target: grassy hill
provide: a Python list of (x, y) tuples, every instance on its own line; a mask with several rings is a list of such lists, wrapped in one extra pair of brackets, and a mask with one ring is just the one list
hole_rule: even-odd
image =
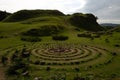
[(57, 10), (22, 10), (14, 13), (3, 21), (6, 22), (14, 22), (21, 21), (31, 18), (43, 16), (61, 16), (65, 15), (61, 12)]
[(23, 23), (33, 23), (37, 22), (37, 23), (41, 22), (45, 22), (47, 23), (49, 21), (56, 21), (56, 23), (60, 21), (61, 23), (64, 22), (66, 23), (64, 24), (69, 24), (73, 26), (77, 26), (76, 27), (81, 29), (81, 28), (86, 30), (93, 31), (99, 31), (104, 29), (96, 22), (97, 18), (92, 14), (88, 14), (76, 13), (68, 16), (61, 12), (57, 10), (22, 10), (17, 12), (16, 12), (4, 19), (3, 22), (16, 22), (23, 21)]
[(76, 13), (74, 14), (70, 17), (70, 21), (72, 25), (73, 23), (73, 25), (79, 27), (77, 28), (81, 28), (92, 31), (99, 31), (104, 29), (95, 21), (97, 21), (97, 17), (96, 17), (92, 14), (84, 14), (80, 13)]
[(119, 51), (120, 45), (120, 27), (116, 27), (111, 29), (106, 30), (97, 23), (97, 17), (96, 17), (92, 14), (75, 13), (70, 15), (66, 15), (63, 13), (57, 10), (21, 10), (10, 15), (0, 22), (0, 70), (5, 69), (5, 71), (0, 71), (1, 72), (5, 72), (1, 74), (6, 74), (6, 80), (33, 80), (38, 77), (43, 80), (98, 80), (119, 80), (120, 78), (120, 62), (119, 64), (120, 58), (120, 49)]

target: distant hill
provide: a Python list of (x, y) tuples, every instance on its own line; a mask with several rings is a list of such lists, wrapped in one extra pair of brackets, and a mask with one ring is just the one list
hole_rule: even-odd
[(104, 27), (104, 26), (107, 27), (105, 26), (111, 27), (115, 27), (120, 25), (120, 24), (116, 24), (110, 23), (101, 23), (103, 24), (99, 24)]
[(22, 21), (27, 19), (32, 18), (43, 16), (63, 16), (65, 15), (61, 12), (57, 10), (21, 10), (19, 11), (14, 13), (3, 21), (6, 22), (13, 22)]
[(12, 13), (9, 13), (5, 11), (0, 11), (0, 21), (4, 20), (4, 19), (10, 15)]

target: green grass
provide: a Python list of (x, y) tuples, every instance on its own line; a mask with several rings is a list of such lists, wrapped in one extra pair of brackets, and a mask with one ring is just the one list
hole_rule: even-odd
[[(43, 77), (45, 79), (49, 78), (51, 76), (55, 74), (53, 73), (58, 73), (60, 72), (61, 74), (66, 73), (67, 79), (68, 80), (73, 80), (74, 76), (77, 74), (83, 77), (84, 77), (89, 74), (93, 74), (94, 76), (94, 78), (98, 78), (102, 79), (106, 80), (112, 76), (114, 74), (116, 74), (116, 78), (119, 78), (120, 76), (120, 62), (119, 64), (120, 58), (120, 47), (116, 47), (113, 45), (118, 44), (120, 45), (120, 32), (113, 32), (113, 34), (109, 35), (104, 34), (99, 38), (94, 38), (94, 40), (92, 40), (89, 38), (81, 37), (77, 37), (78, 32), (79, 33), (81, 33), (85, 30), (81, 29), (81, 31), (77, 31), (76, 32), (75, 27), (68, 23), (64, 22), (65, 21), (67, 20), (62, 17), (51, 17), (45, 16), (47, 17), (42, 17), (34, 18), (27, 20), (19, 22), (3, 23), (1, 21), (0, 26), (0, 36), (7, 36), (4, 38), (0, 38), (0, 55), (2, 55), (8, 50), (13, 48), (14, 50), (10, 53), (7, 54), (10, 55), (14, 52), (15, 49), (21, 49), (21, 47), (23, 47), (24, 43), (27, 47), (28, 48), (35, 48), (35, 46), (38, 48), (45, 43), (53, 43), (57, 44), (58, 43), (62, 43), (59, 41), (54, 41), (51, 36), (47, 36), (41, 37), (42, 41), (38, 42), (35, 43), (22, 41), (20, 40), (21, 36), (21, 32), (24, 32), (30, 30), (30, 29), (39, 28), (42, 26), (47, 25), (54, 24), (58, 25), (57, 24), (65, 26), (65, 31), (64, 31), (59, 35), (64, 35), (69, 37), (70, 38), (66, 41), (61, 42), (64, 43), (62, 44), (67, 43), (73, 44), (74, 43), (81, 45), (88, 45), (98, 47), (100, 48), (109, 50), (111, 52), (116, 52), (117, 54), (117, 56), (115, 56), (110, 64), (104, 65), (105, 64), (100, 65), (100, 63), (102, 63), (105, 61), (109, 60), (111, 57), (110, 53), (108, 52), (104, 54), (108, 54), (110, 55), (105, 55), (105, 57), (102, 57), (102, 58), (95, 61), (90, 61), (90, 64), (89, 62), (78, 66), (79, 65), (74, 65), (70, 66), (70, 65), (61, 66), (59, 65), (55, 66), (55, 65), (50, 66), (51, 68), (51, 70), (50, 71), (46, 71), (46, 67), (50, 65), (45, 66), (37, 65), (38, 66), (31, 64), (30, 70), (31, 68), (31, 70), (30, 74), (32, 75), (31, 77), (32, 79), (37, 76)], [(87, 70), (85, 70), (85, 67), (89, 65), (93, 66)], [(79, 72), (75, 71), (75, 68), (79, 68), (80, 70)], [(14, 77), (12, 75), (11, 79), (9, 76), (8, 78), (10, 78), (9, 80), (13, 80)], [(109, 39), (109, 43), (105, 42), (105, 39)], [(31, 57), (32, 60), (36, 60), (36, 58), (35, 57)], [(21, 80), (21, 77), (18, 79)]]

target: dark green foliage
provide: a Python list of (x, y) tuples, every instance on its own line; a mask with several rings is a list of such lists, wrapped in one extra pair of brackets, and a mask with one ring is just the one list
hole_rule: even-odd
[(27, 19), (32, 18), (43, 16), (63, 16), (65, 15), (61, 12), (57, 10), (19, 10), (21, 11), (16, 12), (10, 16), (6, 19), (3, 21), (8, 22), (13, 22), (22, 21)]
[(39, 59), (38, 61), (37, 59), (34, 63), (34, 64), (39, 65), (40, 63)]
[(11, 14), (5, 11), (0, 11), (0, 21), (4, 20), (4, 19), (10, 15)]
[(41, 41), (41, 38), (37, 37), (24, 36), (22, 37), (21, 38), (22, 41), (33, 42), (37, 42)]
[(41, 28), (36, 29), (32, 29), (26, 32), (22, 33), (23, 35), (32, 36), (49, 36), (54, 34), (58, 34), (60, 32), (64, 30), (64, 27), (59, 25), (43, 25), (45, 26), (41, 26)]
[(24, 52), (23, 52), (21, 56), (24, 58), (26, 58), (30, 56), (30, 52), (28, 51)]
[(80, 71), (79, 68), (75, 68), (75, 71), (79, 72)]
[(20, 73), (16, 71), (18, 70), (21, 69), (23, 69), (28, 66), (23, 62), (21, 60), (17, 60), (16, 62), (9, 66), (7, 70), (6, 69), (6, 74), (9, 75), (16, 75)]
[(80, 64), (80, 62), (75, 62), (76, 65)]
[(118, 44), (113, 45), (116, 47), (120, 47), (120, 45)]
[(18, 53), (16, 49), (15, 53), (11, 56), (11, 62), (12, 62), (16, 61), (18, 56), (19, 52)]
[(30, 56), (30, 50), (28, 50), (24, 47), (21, 52), (21, 55), (19, 55), (23, 58), (29, 58)]
[(92, 36), (95, 38), (100, 38), (102, 34), (100, 32), (96, 32), (95, 34), (94, 32)]
[(104, 29), (96, 22), (97, 18), (98, 17), (96, 17), (92, 14), (84, 14), (80, 13), (77, 13), (73, 14), (70, 18), (70, 20), (71, 24), (77, 26), (79, 28), (81, 28), (92, 31), (99, 31)]
[(92, 66), (89, 66), (89, 68), (92, 68)]
[(40, 62), (40, 65), (45, 65), (47, 63), (43, 62)]
[(52, 39), (55, 40), (61, 41), (68, 40), (68, 36), (65, 36), (62, 35), (58, 36), (53, 36)]
[(110, 42), (109, 39), (105, 39), (105, 42), (108, 43)]
[(76, 31), (80, 31), (80, 28), (75, 28)]
[(7, 38), (9, 37), (6, 36), (0, 36), (0, 39)]
[(4, 55), (2, 55), (1, 60), (2, 64), (4, 65), (8, 64), (7, 63), (8, 58)]
[(17, 71), (16, 73), (14, 66), (9, 66), (7, 70), (6, 69), (6, 74), (9, 75), (17, 75)]
[[(26, 56), (23, 57), (23, 53), (25, 53), (27, 51), (26, 48), (23, 48), (22, 50), (20, 50), (19, 51), (17, 50), (14, 52), (14, 54), (11, 56), (11, 64), (9, 65), (8, 68), (7, 68), (6, 73), (7, 75), (21, 75), (23, 73), (25, 74), (26, 71), (26, 74), (29, 74), (27, 72), (29, 68), (29, 56), (26, 57)], [(25, 55), (26, 55), (26, 54)]]
[(91, 34), (85, 33), (80, 33), (82, 34), (77, 34), (78, 37), (86, 37), (91, 38), (92, 37)]
[(112, 55), (115, 56), (118, 54), (115, 52), (111, 52)]
[(75, 77), (74, 80), (85, 80), (85, 78)]
[(51, 69), (52, 68), (48, 67), (47, 66), (46, 71), (50, 71)]

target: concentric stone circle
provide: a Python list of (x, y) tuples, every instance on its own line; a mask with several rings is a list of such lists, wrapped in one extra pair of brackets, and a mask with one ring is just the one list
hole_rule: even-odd
[(44, 63), (44, 65), (81, 65), (90, 64), (88, 65), (98, 64), (102, 64), (106, 63), (112, 59), (112, 56), (108, 50), (93, 46), (84, 45), (76, 44), (46, 44), (48, 45), (40, 46), (35, 45), (35, 46), (31, 51), (32, 56), (36, 59), (30, 62), (35, 63), (35, 61), (39, 61), (39, 65), (43, 65), (42, 63)]

